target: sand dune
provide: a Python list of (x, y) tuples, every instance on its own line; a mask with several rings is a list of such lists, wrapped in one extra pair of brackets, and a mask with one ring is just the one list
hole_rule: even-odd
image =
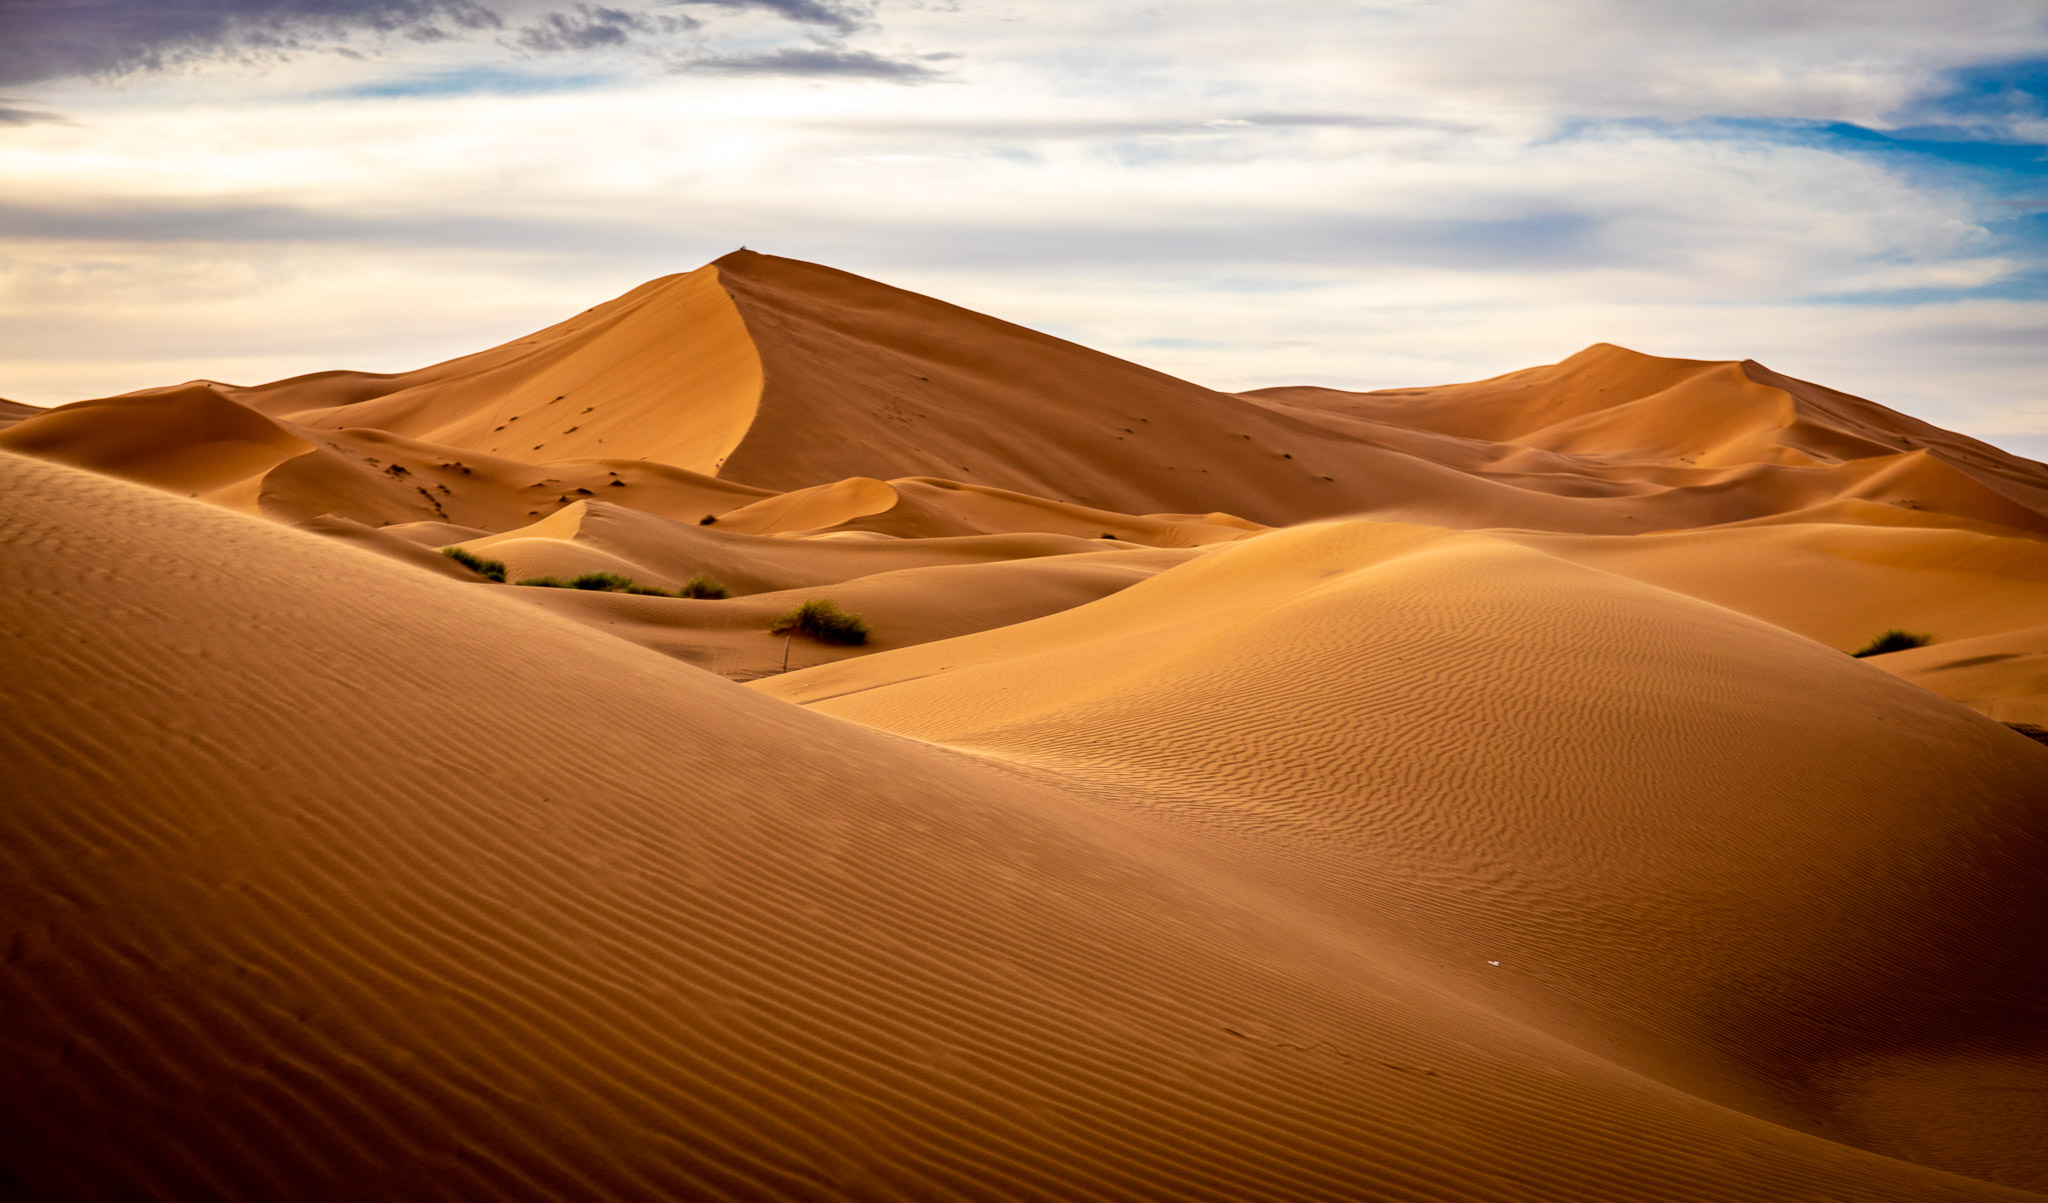
[(210, 384), (198, 383), (147, 395), (82, 402), (25, 419), (0, 432), (0, 449), (24, 453), (194, 496), (231, 494), (244, 481), (315, 448), (290, 430), (232, 402)]
[[(1367, 393), (1288, 387), (1232, 396), (831, 268), (742, 251), (495, 349), (395, 376), (333, 371), (248, 388), (203, 380), (36, 412), (0, 402), (0, 627), (9, 636), (0, 835), (0, 1196), (63, 1199), (1283, 1198), (1457, 1200), (2011, 1200), (2048, 1198), (2048, 742), (2048, 588), (2048, 468), (1749, 361), (1662, 360), (1607, 345), (1492, 381)], [(710, 577), (726, 599), (493, 584), (443, 549), (501, 561), (509, 581), (608, 572), (663, 591)], [(769, 633), (780, 615), (827, 598), (867, 621), (859, 646)], [(1889, 627), (1933, 634), (1933, 645), (1859, 660), (1844, 654)]]
[(1939, 639), (1934, 645), (1870, 658), (1869, 663), (2005, 723), (2048, 728), (2048, 626), (2039, 626), (1962, 639)]
[(1469, 384), (1363, 393), (1311, 388), (1277, 388), (1245, 394), (1250, 400), (1328, 427), (1460, 467), (1486, 481), (1579, 499), (1582, 509), (1635, 524), (1598, 526), (1589, 514), (1570, 522), (1555, 505), (1530, 509), (1530, 522), (1444, 522), (1446, 526), (1529, 525), (1594, 534), (1731, 523), (1853, 498), (1947, 513), (2048, 535), (2048, 474), (2040, 466), (1869, 402), (1775, 373), (1759, 364), (1660, 359), (1602, 343), (1558, 363)]
[[(604, 592), (528, 588), (509, 591), (514, 598), (736, 680), (746, 680), (1010, 625), (1078, 606), (1130, 586), (1186, 559), (1186, 551), (1134, 549), (1114, 554), (1061, 555), (889, 569), (834, 583), (750, 594), (726, 600), (672, 599)], [(841, 646), (772, 633), (775, 621), (812, 597), (827, 600), (863, 619), (870, 632), (859, 646)], [(621, 564), (629, 575), (638, 565)]]
[(1574, 561), (1681, 592), (1752, 615), (1846, 652), (1886, 629), (1901, 626), (1956, 640), (2028, 627), (2048, 611), (2048, 542), (2009, 534), (2001, 536), (1964, 529), (1857, 525), (1838, 523), (1789, 523), (1665, 533), (1630, 538), (1516, 534), (1519, 541)]
[(529, 463), (549, 463), (572, 458), (642, 458), (708, 475), (714, 475), (754, 421), (761, 390), (761, 366), (713, 266), (686, 275), (666, 277), (520, 341), (419, 371), (393, 376), (330, 372), (237, 391), (236, 398), (263, 413), (320, 429), (367, 427), (434, 443)]
[(765, 681), (759, 687), (832, 714), (1071, 779), (1174, 812), (1191, 826), (1293, 858), (1298, 895), (1452, 966), (1452, 977), (1507, 982), (1520, 1007), (1650, 1075), (1715, 1100), (1846, 1141), (2024, 1185), (2048, 1185), (2048, 1161), (2035, 1149), (1980, 1146), (1943, 1105), (1995, 1083), (2048, 1087), (2048, 1066), (2030, 1061), (2048, 970), (2013, 932), (2048, 901), (2048, 875), (2025, 865), (2048, 844), (2048, 749), (1834, 652), (1728, 612), (1480, 536), (1379, 523), (1293, 530), (1221, 549), (1102, 601), (1028, 624)]
[[(1853, 498), (1932, 510), (2048, 535), (2048, 482), (2038, 466), (1861, 400), (1745, 363), (1658, 359), (1602, 344), (1552, 366), (1469, 384), (1365, 394), (1294, 388), (1227, 396), (992, 318), (817, 265), (741, 251), (689, 274), (663, 278), (549, 329), (488, 351), (399, 376), (328, 372), (251, 388), (202, 386), (297, 431), (401, 441), (434, 464), (486, 456), (567, 477), (577, 461), (646, 461), (767, 494), (790, 494), (856, 478), (950, 480), (1112, 514), (1229, 513), (1265, 526), (1352, 514), (1465, 528), (1515, 526), (1580, 533), (1627, 533), (1743, 521)], [(355, 494), (318, 458), (294, 466), (266, 490), (300, 522), (320, 496)], [(401, 493), (377, 502), (353, 495), (343, 516), (374, 524), (401, 520), (388, 507), (434, 500)], [(331, 448), (344, 458), (379, 458), (374, 450)], [(498, 516), (497, 530), (535, 505)]]
[(38, 416), (45, 412), (44, 408), (0, 398), (0, 429), (31, 417)]
[(678, 522), (605, 502), (580, 501), (530, 526), (462, 544), (470, 551), (506, 561), (512, 577), (613, 570), (622, 566), (672, 588), (699, 574), (711, 576), (735, 593), (753, 593), (827, 584), (905, 568), (1111, 552), (1103, 542), (1053, 534), (1031, 533), (898, 540), (790, 539), (725, 531), (721, 526)]
[[(1013, 1197), (1998, 1198), (2000, 1188), (1843, 1147), (1688, 1097), (1473, 1005), (1375, 955), (1373, 938), (1304, 921), (1197, 841), (1072, 789), (808, 714), (624, 644), (343, 546), (68, 469), (9, 458), (4, 523), (11, 626), (27, 683), (1, 727), (19, 791), (5, 813), (10, 951), (5, 1160), (27, 1190), (70, 1197), (388, 1195), (454, 1198), (991, 1194)], [(1967, 883), (1990, 856), (1967, 833), (2000, 810), (1989, 795), (1956, 809), (1944, 829), (1971, 855), (1943, 880)], [(1988, 788), (2018, 754), (1961, 722)], [(1856, 681), (1926, 695), (1852, 664)]]

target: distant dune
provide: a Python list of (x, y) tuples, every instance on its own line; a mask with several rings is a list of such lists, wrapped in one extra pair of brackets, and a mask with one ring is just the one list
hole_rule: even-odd
[[(1290, 387), (1230, 395), (830, 268), (741, 251), (501, 347), (397, 376), (332, 371), (248, 388), (204, 380), (42, 411), (0, 402), (0, 629), (7, 637), (0, 1107), (0, 1196), (45, 1199), (1281, 1198), (1460, 1200), (2017, 1200), (2048, 1198), (2048, 748), (2027, 733), (2048, 726), (2048, 468), (1755, 363), (1658, 359), (1608, 345), (1486, 382), (1364, 393)], [(855, 643), (773, 630), (803, 602), (828, 599), (866, 624)], [(1852, 659), (1890, 628), (1925, 645)]]

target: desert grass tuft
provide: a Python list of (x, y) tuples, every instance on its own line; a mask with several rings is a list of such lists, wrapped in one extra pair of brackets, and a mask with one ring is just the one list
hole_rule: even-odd
[(442, 554), (489, 580), (501, 583), (505, 582), (507, 571), (506, 566), (503, 562), (479, 557), (459, 547), (443, 548)]
[(550, 577), (529, 577), (514, 582), (516, 586), (550, 588), (564, 588), (568, 585), (558, 578)]
[(1850, 653), (1854, 657), (1860, 658), (1879, 655), (1926, 646), (1936, 641), (1932, 634), (1915, 633), (1895, 628), (1884, 631), (1862, 647)]
[(866, 642), (869, 628), (859, 616), (843, 611), (830, 599), (814, 598), (805, 601), (776, 620), (769, 630), (775, 633), (800, 633), (821, 642), (845, 645), (856, 645)]
[(569, 581), (569, 586), (577, 589), (597, 591), (625, 591), (635, 588), (635, 580), (616, 573), (604, 571), (583, 573)]
[(676, 595), (685, 598), (708, 599), (725, 599), (731, 596), (730, 591), (720, 583), (706, 576), (698, 575), (693, 577), (683, 585)]

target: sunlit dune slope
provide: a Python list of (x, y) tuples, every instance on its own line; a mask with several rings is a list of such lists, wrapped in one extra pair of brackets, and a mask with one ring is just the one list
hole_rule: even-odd
[(1729, 611), (1484, 536), (1357, 522), (1292, 530), (1222, 547), (1102, 601), (1022, 625), (772, 679), (758, 687), (833, 714), (1156, 805), (1230, 846), (1264, 849), (1262, 871), (1338, 922), (1372, 928), (1521, 1016), (1690, 1092), (1846, 1142), (2036, 1189), (2048, 1185), (2043, 1146), (2012, 1133), (2048, 1129), (2048, 969), (2036, 952), (2048, 906), (2048, 748), (1830, 649)]
[[(1869, 663), (2003, 722), (2048, 729), (2048, 624), (1958, 640), (1939, 639), (1930, 646), (1871, 657)], [(2048, 614), (2048, 609), (2036, 609), (2035, 614)]]
[(1903, 627), (1953, 640), (2036, 626), (2048, 612), (2048, 543), (2035, 538), (1950, 527), (1912, 527), (1835, 521), (1774, 523), (1626, 537), (1524, 534), (1508, 536), (1575, 562), (1678, 591), (1746, 613), (1844, 651), (1855, 650), (1886, 628)]
[(755, 420), (761, 390), (761, 367), (754, 348), (712, 265), (684, 275), (663, 277), (525, 339), (410, 373), (386, 376), (334, 371), (235, 391), (236, 398), (267, 414), (321, 429), (367, 427), (434, 443), (536, 464), (575, 458), (643, 458), (713, 476)]
[(239, 399), (233, 387), (198, 381), (190, 385), (68, 404), (0, 430), (0, 447), (196, 497), (292, 524), (328, 514), (375, 526), (434, 521), (498, 530), (523, 524), (582, 498), (600, 495), (657, 514), (690, 518), (751, 503), (772, 493), (667, 465), (632, 459), (576, 459), (543, 466), (414, 439), (375, 428), (325, 430), (264, 416)]
[[(1226, 854), (1086, 792), (794, 708), (467, 585), (231, 512), (42, 462), (0, 456), (0, 569), (13, 680), (0, 726), (11, 785), (0, 813), (0, 912), (9, 922), (0, 1012), (0, 1158), (10, 1193), (62, 1198), (356, 1199), (1085, 1197), (1566, 1200), (2021, 1199), (2021, 1194), (1831, 1143), (1688, 1097), (1468, 1003), (1382, 958), (1366, 936), (1247, 883), (1239, 872), (1270, 853), (1253, 823)], [(1941, 826), (1955, 864), (1904, 889), (1928, 903), (1993, 866), (1972, 833), (2002, 812), (1996, 788), (2015, 754), (1939, 704), (1913, 712), (1976, 759)], [(1824, 980), (1855, 949), (1909, 950), (1956, 914), (1944, 904), (1903, 931), (1867, 935), (1799, 980)], [(2007, 815), (2006, 854), (2039, 864), (2028, 823)], [(1840, 864), (1890, 839), (1896, 814), (1851, 842)], [(2008, 873), (2003, 908), (2027, 904), (2030, 877)], [(1867, 672), (1881, 708), (1907, 687)], [(1930, 992), (1992, 984), (1983, 970)], [(1452, 875), (1445, 898), (1485, 891)], [(1471, 830), (1429, 807), (1417, 820)]]

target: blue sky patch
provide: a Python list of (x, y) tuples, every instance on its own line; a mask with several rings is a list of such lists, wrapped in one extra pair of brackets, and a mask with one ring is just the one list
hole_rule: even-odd
[(406, 76), (370, 82), (317, 94), (323, 98), (356, 99), (447, 96), (479, 94), (498, 95), (528, 95), (581, 90), (613, 81), (617, 77), (603, 73), (564, 75), (519, 73), (485, 66)]

